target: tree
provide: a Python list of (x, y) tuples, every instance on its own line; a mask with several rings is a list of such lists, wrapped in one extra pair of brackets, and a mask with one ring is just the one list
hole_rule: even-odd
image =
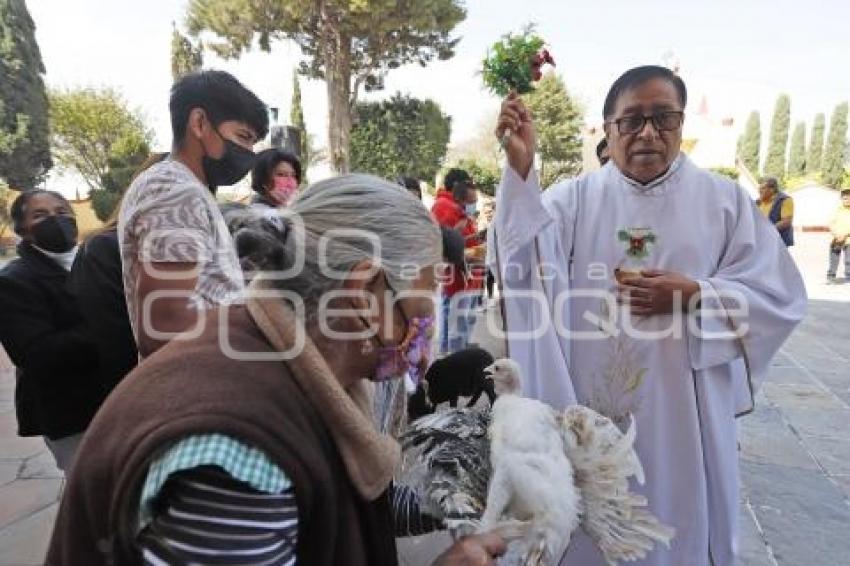
[(176, 81), (184, 75), (201, 69), (203, 65), (203, 47), (200, 41), (196, 47), (188, 38), (181, 34), (174, 23), (172, 21), (171, 62), (171, 69), (173, 80)]
[(778, 97), (776, 104), (772, 121), (767, 155), (764, 167), (764, 174), (780, 178), (785, 177), (785, 158), (789, 133), (790, 123), (790, 96), (783, 94)]
[(329, 161), (335, 172), (349, 171), (349, 146), (352, 118), (361, 85), (368, 91), (383, 89), (384, 76), (390, 70), (412, 61), (424, 67), (435, 58), (445, 60), (453, 56), (458, 39), (451, 38), (451, 31), (467, 16), (461, 0), (400, 1), (376, 0), (190, 0), (187, 19), (189, 32), (196, 35), (207, 29), (221, 37), (224, 42), (209, 44), (210, 48), (225, 57), (237, 57), (252, 47), (256, 33), (260, 49), (270, 52), (272, 39), (293, 40), (300, 48), (304, 58), (299, 67), (300, 74), (326, 81), (329, 112), (328, 127)]
[(96, 213), (101, 220), (106, 220), (126, 187), (132, 173), (147, 157), (152, 136), (139, 115), (129, 109), (120, 95), (112, 89), (85, 89), (50, 92), (50, 119), (56, 158), (62, 167), (76, 171), (88, 185)]
[(35, 36), (35, 26), (23, 0), (0, 0), (0, 177), (6, 180), (10, 187), (18, 189), (31, 189), (43, 181), (52, 165), (49, 143), (48, 124), (48, 103), (42, 76), (45, 70)]
[(795, 127), (791, 139), (788, 168), (788, 177), (802, 177), (805, 173), (806, 156), (805, 143), (805, 122), (799, 122)]
[(844, 174), (844, 163), (846, 155), (846, 150), (848, 126), (848, 102), (837, 105), (831, 117), (830, 127), (823, 158), (822, 173), (823, 183), (830, 187), (837, 188), (841, 185)]
[(0, 252), (3, 252), (2, 240), (8, 227), (11, 225), (11, 219), (10, 208), (13, 200), (12, 196), (12, 192), (6, 184), (0, 181)]
[(806, 174), (812, 174), (821, 170), (824, 145), (825, 117), (824, 113), (820, 113), (815, 116), (812, 128), (809, 149), (806, 161)]
[(443, 113), (437, 104), (430, 100), (421, 100), (397, 93), (391, 98), (382, 102), (359, 103), (356, 110), (357, 122), (351, 132), (351, 165), (354, 170), (370, 173), (390, 179), (400, 175), (408, 175), (423, 179), (432, 178), (440, 168), (445, 158), (451, 131), (451, 119)]
[(304, 167), (305, 173), (310, 161), (310, 142), (304, 118), (301, 97), (301, 92), (297, 72), (293, 72), (293, 91), (290, 112), (290, 124), (298, 130), (300, 134), (300, 159)]
[(746, 123), (745, 130), (741, 138), (740, 148), (738, 154), (741, 161), (750, 173), (757, 176), (759, 172), (761, 135), (760, 122), (760, 117), (758, 111), (752, 111)]
[(576, 174), (580, 170), (582, 159), (581, 129), (583, 124), (582, 111), (578, 104), (571, 98), (562, 79), (554, 73), (548, 73), (538, 82), (534, 91), (525, 96), (525, 102), (534, 117), (540, 161), (541, 179), (543, 186), (549, 186), (563, 176)]
[(495, 190), (500, 181), (501, 175), (501, 171), (497, 164), (487, 161), (482, 161), (468, 158), (457, 160), (450, 167), (464, 169), (471, 177), (476, 187), (485, 194), (492, 197), (495, 196)]

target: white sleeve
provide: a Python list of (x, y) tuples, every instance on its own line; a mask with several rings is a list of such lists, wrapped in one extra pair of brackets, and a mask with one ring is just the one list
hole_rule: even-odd
[[(716, 272), (704, 280), (698, 281), (701, 290), (699, 314), (696, 326), (689, 334), (689, 351), (692, 369), (699, 370), (730, 362), (746, 353), (755, 386), (766, 373), (770, 360), (805, 314), (807, 299), (805, 287), (796, 265), (772, 226), (760, 217), (760, 212), (739, 187), (738, 192), (738, 218), (727, 237), (727, 243)], [(739, 341), (729, 332), (733, 327), (741, 337)]]
[(531, 243), (535, 236), (551, 223), (553, 219), (542, 203), (541, 189), (536, 172), (532, 169), (524, 181), (513, 168), (506, 166), (503, 172), (501, 182), (497, 190), (497, 198), (495, 222), (500, 254), (505, 262), (513, 261), (515, 255)]

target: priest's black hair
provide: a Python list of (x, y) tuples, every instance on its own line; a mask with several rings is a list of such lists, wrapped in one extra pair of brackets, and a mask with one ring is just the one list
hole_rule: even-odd
[(670, 82), (676, 89), (681, 107), (684, 111), (687, 101), (687, 89), (682, 79), (671, 70), (665, 67), (652, 65), (647, 65), (630, 69), (621, 75), (612, 85), (605, 99), (603, 110), (603, 118), (607, 120), (613, 116), (617, 101), (622, 94), (639, 86), (653, 79), (659, 78)]

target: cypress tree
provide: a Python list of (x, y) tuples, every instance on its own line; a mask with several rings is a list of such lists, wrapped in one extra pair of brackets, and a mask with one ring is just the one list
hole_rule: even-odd
[(805, 171), (805, 161), (806, 157), (805, 144), (805, 122), (799, 122), (795, 127), (791, 139), (788, 168), (788, 175), (791, 177), (799, 177), (804, 175)]
[(35, 37), (35, 26), (23, 0), (0, 0), (0, 175), (11, 188), (22, 190), (30, 189), (41, 183), (52, 165), (49, 143), (48, 126), (48, 104), (43, 77), (45, 69)]
[(776, 104), (772, 121), (767, 155), (764, 167), (764, 171), (765, 175), (774, 176), (781, 179), (785, 176), (785, 159), (787, 148), (790, 124), (790, 96), (783, 94), (778, 97)]
[(844, 102), (838, 105), (832, 115), (829, 132), (823, 159), (822, 171), (823, 183), (830, 187), (838, 188), (841, 184), (844, 173), (845, 152), (847, 140), (848, 122), (848, 103)]
[(808, 153), (805, 168), (807, 174), (812, 174), (821, 170), (822, 164), (824, 144), (825, 122), (825, 115), (819, 112), (815, 117), (812, 128)]
[(299, 158), (302, 163), (302, 168), (305, 173), (304, 177), (306, 177), (306, 172), (309, 162), (309, 142), (302, 107), (300, 86), (297, 71), (293, 71), (293, 89), (290, 112), (290, 124), (300, 132), (300, 143), (301, 145)]
[(740, 139), (738, 155), (743, 164), (754, 176), (758, 176), (759, 172), (761, 136), (760, 121), (760, 117), (758, 111), (754, 111), (749, 115), (744, 132)]

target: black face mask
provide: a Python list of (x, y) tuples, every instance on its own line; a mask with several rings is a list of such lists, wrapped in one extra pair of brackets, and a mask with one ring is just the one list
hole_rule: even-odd
[(32, 226), (30, 230), (32, 237), (33, 243), (40, 248), (49, 252), (60, 253), (66, 252), (72, 249), (76, 244), (78, 234), (78, 230), (75, 218), (73, 216), (61, 215), (56, 215), (48, 217)]
[(223, 141), (225, 146), (224, 152), (220, 158), (213, 158), (205, 155), (202, 160), (202, 166), (209, 188), (213, 190), (220, 186), (226, 186), (233, 185), (244, 177), (252, 168), (256, 162), (257, 157), (255, 153), (223, 137), (220, 133), (216, 131)]

